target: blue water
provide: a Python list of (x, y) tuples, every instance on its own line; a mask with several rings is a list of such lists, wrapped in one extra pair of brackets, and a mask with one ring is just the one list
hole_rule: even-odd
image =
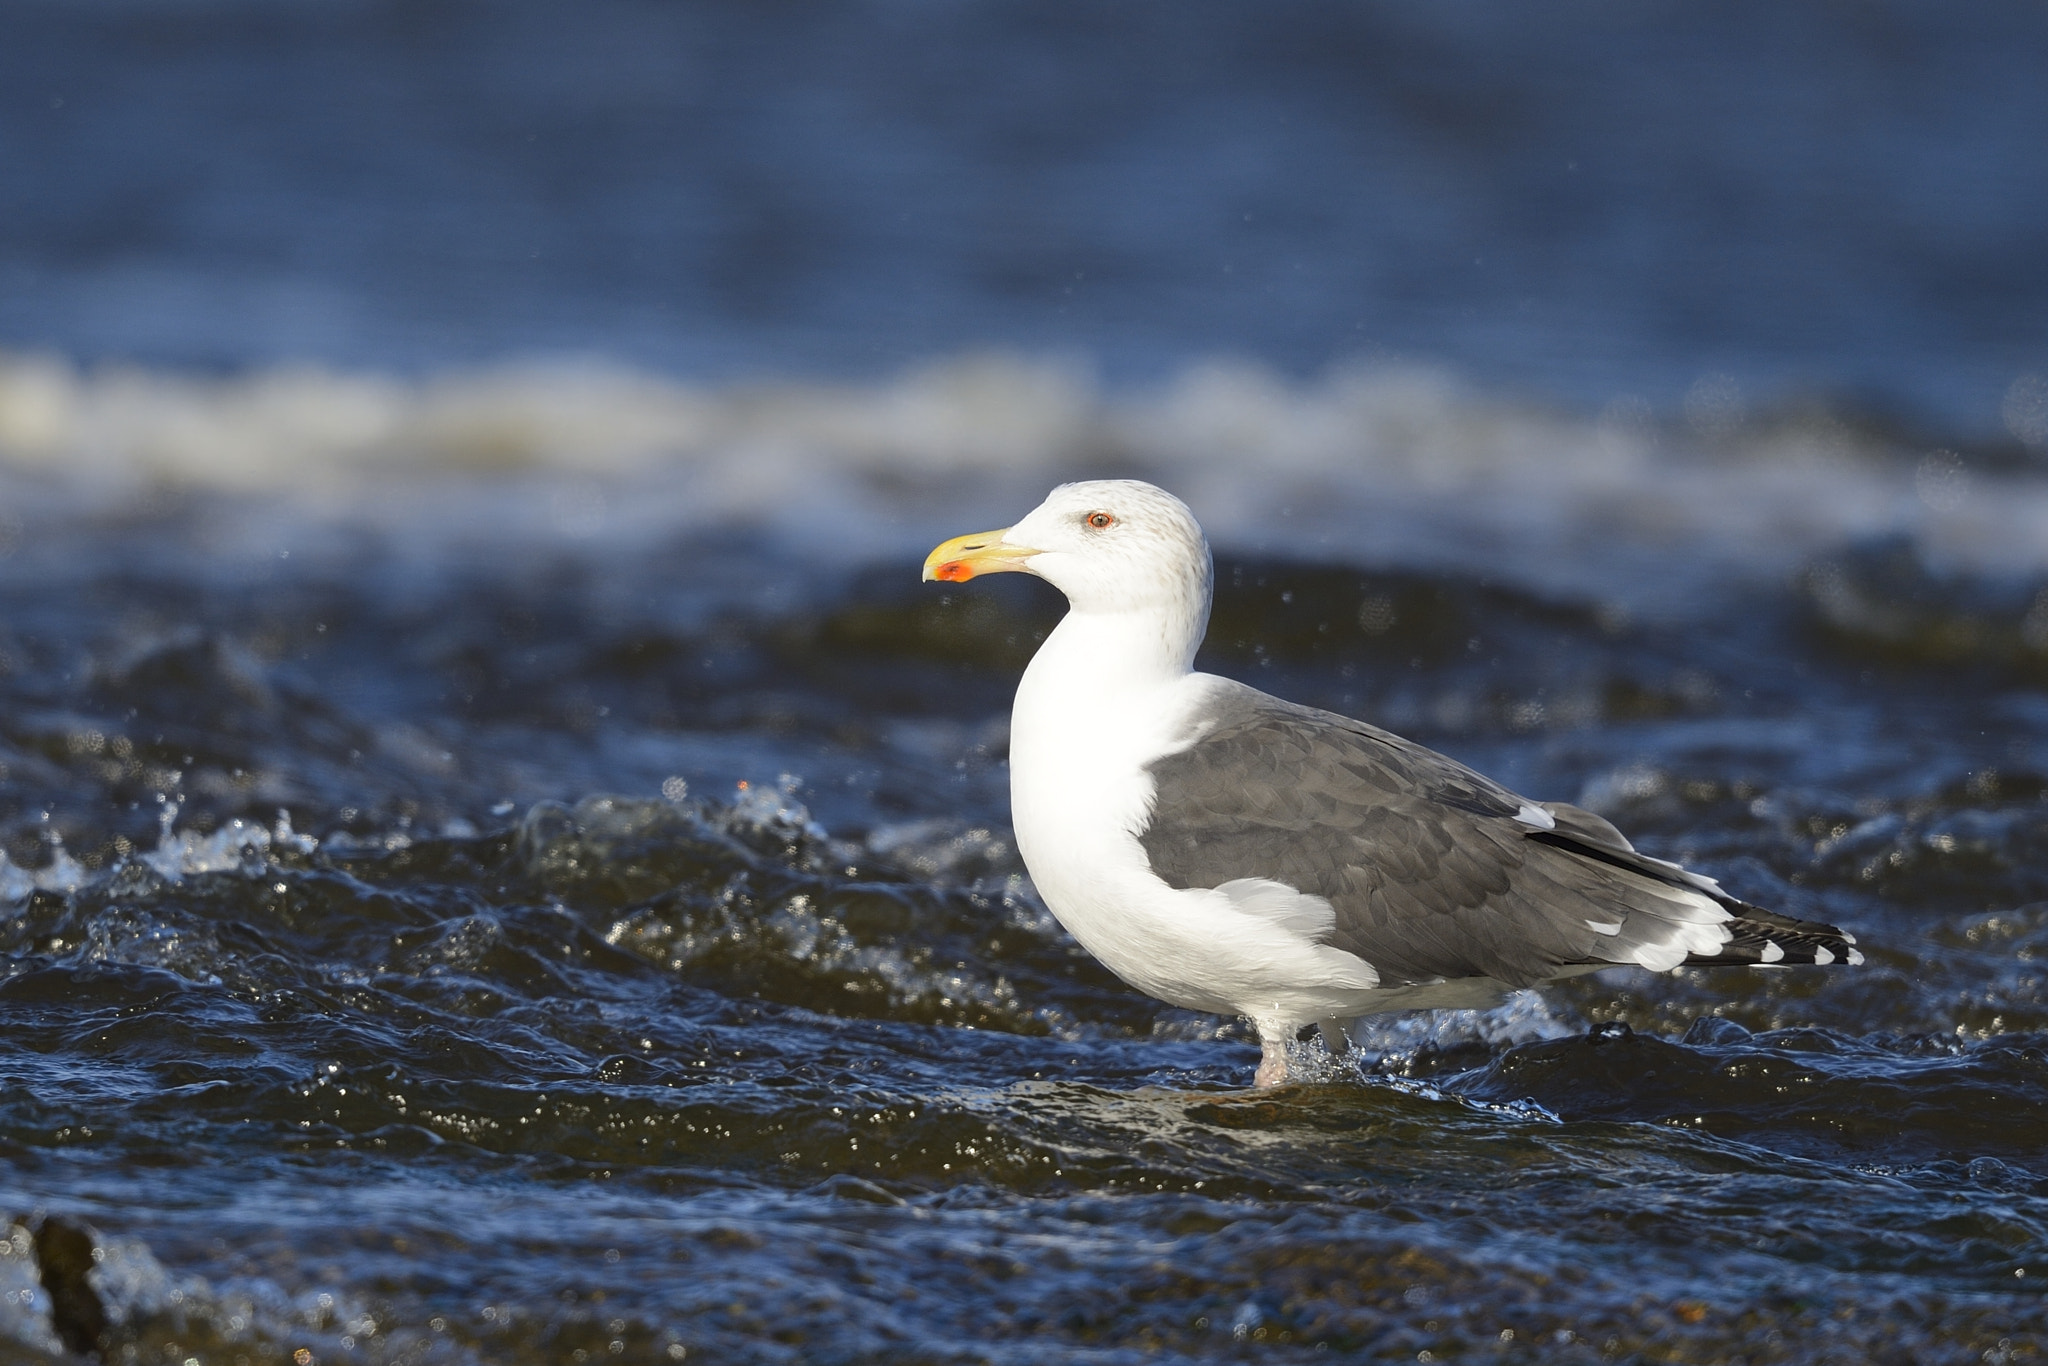
[[(2048, 9), (2026, 4), (396, 3), (343, 0), (21, 0), (0, 10), (0, 1361), (185, 1366), (1294, 1362), (2010, 1363), (2048, 1349), (2048, 463)], [(1868, 961), (1816, 971), (1602, 972), (1479, 1011), (1380, 1019), (1343, 1058), (1303, 1043), (1304, 1086), (1254, 1094), (1247, 1027), (1152, 1002), (1096, 965), (1039, 905), (1007, 824), (1007, 702), (1057, 596), (1023, 577), (922, 586), (917, 566), (936, 541), (1018, 518), (1063, 478), (1146, 476), (1187, 497), (1217, 546), (1219, 595), (1202, 666), (1411, 734), (1539, 798), (1577, 801), (1748, 899), (1854, 931)]]
[(1392, 355), (1446, 364), (1484, 384), (1590, 409), (1630, 392), (1670, 410), (1704, 373), (1732, 374), (1759, 401), (1811, 394), (1969, 434), (2000, 433), (1999, 403), (2015, 376), (2048, 363), (2047, 17), (2033, 4), (1550, 4), (912, 3), (412, 3), (128, 0), (84, 6), (30, 0), (9, 8), (0, 78), (0, 341), (79, 357), (234, 368), (291, 358), (410, 372), (525, 354), (593, 353), (687, 375), (872, 374), (986, 345), (1086, 356), (1113, 377), (1154, 378), (1206, 354), (1243, 355), (1303, 376), (1350, 357)]

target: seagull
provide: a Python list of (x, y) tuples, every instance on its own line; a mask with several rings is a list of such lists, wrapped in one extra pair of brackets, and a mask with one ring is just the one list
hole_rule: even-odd
[(1738, 901), (1713, 879), (1639, 852), (1603, 817), (1567, 803), (1530, 801), (1448, 757), (1360, 720), (1296, 704), (1192, 667), (1210, 615), (1213, 563), (1201, 526), (1181, 500), (1144, 481), (1103, 480), (1063, 484), (1012, 528), (946, 540), (924, 562), (923, 580), (956, 583), (997, 572), (1029, 572), (1061, 589), (1071, 608), (1025, 668), (1014, 700), (1010, 755), (1012, 815), (1018, 848), (1042, 901), (1079, 943), (1130, 986), (1175, 1006), (1250, 1020), (1263, 1048), (1253, 1085), (1270, 1088), (1290, 1079), (1289, 1044), (1311, 1023), (1340, 1055), (1357, 1018), (1397, 1010), (1487, 1007), (1507, 991), (1620, 964), (1661, 971), (1696, 965), (1861, 963), (1852, 935)]

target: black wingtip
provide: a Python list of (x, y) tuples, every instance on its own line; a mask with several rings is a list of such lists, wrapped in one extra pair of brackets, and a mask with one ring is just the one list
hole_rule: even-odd
[(1815, 922), (1801, 921), (1759, 908), (1737, 904), (1735, 917), (1726, 925), (1732, 937), (1717, 955), (1688, 957), (1686, 966), (1737, 964), (1775, 966), (1858, 966), (1864, 961), (1854, 936), (1836, 927)]

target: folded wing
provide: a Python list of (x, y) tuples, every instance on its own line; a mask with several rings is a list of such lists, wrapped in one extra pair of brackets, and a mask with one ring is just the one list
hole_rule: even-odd
[(1515, 987), (1539, 982), (1580, 964), (1625, 963), (1663, 970), (1685, 963), (1857, 962), (1852, 939), (1832, 927), (1792, 919), (1739, 901), (1705, 877), (1640, 853), (1604, 818), (1567, 804), (1533, 803), (1447, 757), (1357, 720), (1281, 701), (1243, 685), (1217, 682), (1183, 746), (1148, 765), (1155, 787), (1148, 823), (1138, 835), (1155, 872), (1173, 887), (1216, 887), (1241, 878), (1268, 879), (1326, 899), (1337, 913), (1324, 941), (1372, 963), (1384, 986), (1483, 976)]

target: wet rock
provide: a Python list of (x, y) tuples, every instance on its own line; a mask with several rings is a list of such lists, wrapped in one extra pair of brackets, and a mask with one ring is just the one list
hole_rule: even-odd
[(53, 1215), (40, 1220), (33, 1236), (41, 1283), (51, 1300), (51, 1325), (68, 1350), (98, 1358), (106, 1343), (108, 1318), (105, 1306), (88, 1277), (96, 1265), (97, 1240), (89, 1228), (81, 1223)]

